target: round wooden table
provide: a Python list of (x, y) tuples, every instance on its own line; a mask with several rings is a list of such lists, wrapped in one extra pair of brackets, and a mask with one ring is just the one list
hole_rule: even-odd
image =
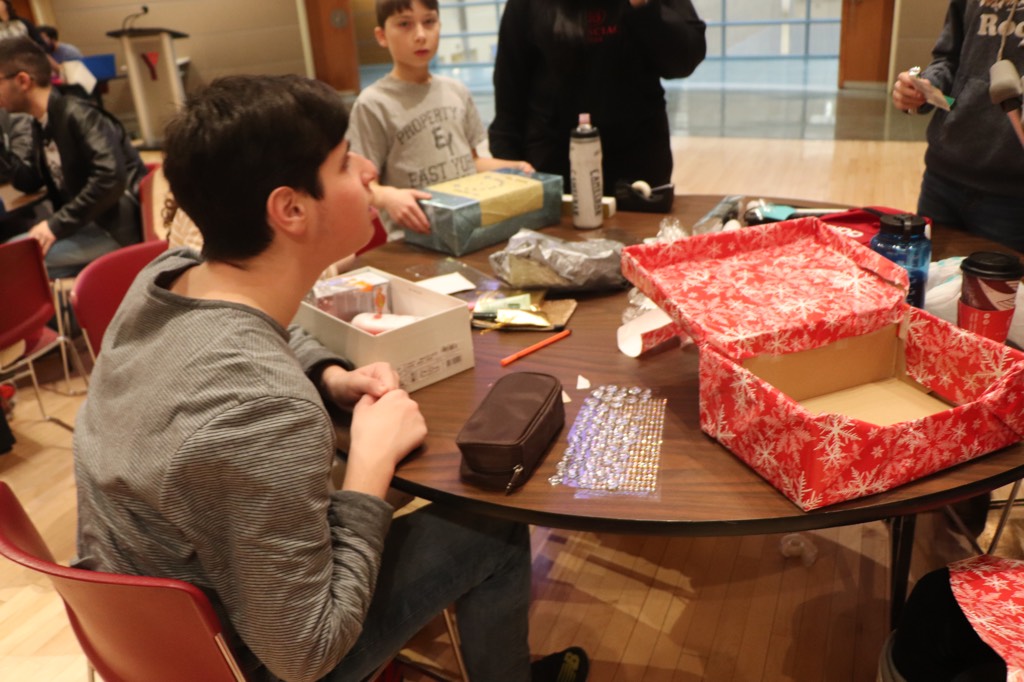
[[(734, 535), (792, 532), (885, 519), (893, 520), (893, 604), (896, 609), (904, 600), (916, 512), (932, 510), (1000, 487), (1024, 476), (1024, 445), (1017, 444), (886, 492), (804, 513), (747, 465), (702, 432), (698, 420), (698, 352), (692, 345), (662, 347), (638, 358), (629, 358), (617, 350), (616, 332), (627, 304), (625, 291), (576, 296), (580, 304), (568, 324), (573, 335), (502, 368), (499, 360), (537, 341), (551, 332), (474, 332), (475, 368), (415, 392), (430, 431), (425, 445), (400, 465), (394, 485), (403, 491), (456, 508), (544, 526), (600, 532), (677, 535)], [(548, 483), (566, 448), (566, 436), (588, 390), (576, 390), (577, 377), (584, 376), (595, 387), (607, 384), (650, 388), (667, 403), (656, 493), (648, 495), (586, 495), (576, 488)], [(512, 371), (540, 371), (559, 378), (572, 401), (566, 404), (566, 427), (530, 480), (511, 495), (479, 489), (459, 479), (460, 454), (454, 436), (497, 378)], [(569, 239), (608, 237), (632, 244), (656, 233), (663, 214), (617, 213), (599, 230), (577, 231), (566, 222), (543, 233)], [(443, 255), (394, 242), (362, 255), (363, 262), (402, 277)], [(935, 259), (995, 247), (991, 242), (965, 234), (939, 230), (933, 235)], [(676, 196), (672, 215), (689, 226), (716, 204), (720, 196)], [(492, 273), (487, 257), (497, 246), (458, 259), (486, 273)]]

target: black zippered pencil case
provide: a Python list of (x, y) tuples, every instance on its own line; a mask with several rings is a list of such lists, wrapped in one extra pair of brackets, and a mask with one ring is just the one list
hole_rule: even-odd
[(506, 494), (523, 485), (537, 467), (564, 424), (565, 418), (561, 384), (555, 377), (543, 373), (517, 372), (500, 377), (457, 435), (456, 442), (462, 454), (460, 475), (463, 480), (486, 489), (505, 490)]

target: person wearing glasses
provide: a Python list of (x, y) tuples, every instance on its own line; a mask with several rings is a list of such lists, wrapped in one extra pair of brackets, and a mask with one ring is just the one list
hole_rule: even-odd
[(32, 115), (36, 139), (33, 155), (38, 167), (35, 177), (21, 178), (14, 186), (22, 192), (33, 192), (45, 188), (54, 213), (32, 226), (24, 236), (36, 239), (42, 247), (50, 276), (54, 278), (73, 276), (94, 259), (120, 247), (141, 241), (141, 217), (138, 200), (138, 186), (147, 169), (119, 121), (83, 98), (61, 96), (51, 84), (51, 65), (43, 49), (27, 37), (0, 40), (0, 106), (8, 111)]

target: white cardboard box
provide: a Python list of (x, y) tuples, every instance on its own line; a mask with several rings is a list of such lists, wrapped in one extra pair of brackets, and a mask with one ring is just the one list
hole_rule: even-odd
[(421, 287), (410, 281), (368, 266), (352, 273), (371, 272), (389, 278), (392, 313), (421, 316), (423, 320), (376, 335), (370, 334), (303, 302), (294, 320), (330, 350), (360, 366), (379, 361), (389, 362), (399, 374), (402, 388), (411, 392), (473, 367), (475, 363), (471, 334), (470, 311), (463, 301)]

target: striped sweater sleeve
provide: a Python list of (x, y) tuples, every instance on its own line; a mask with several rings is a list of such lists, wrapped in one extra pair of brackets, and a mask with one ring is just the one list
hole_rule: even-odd
[(375, 497), (349, 492), (329, 492), (325, 461), (333, 457), (333, 429), (321, 406), (291, 397), (266, 397), (247, 401), (225, 411), (196, 432), (176, 454), (160, 498), (166, 514), (190, 540), (213, 585), (202, 586), (216, 591), (241, 639), (274, 675), (291, 682), (318, 680), (334, 668), (356, 640), (372, 596), (391, 513), (390, 506)]

